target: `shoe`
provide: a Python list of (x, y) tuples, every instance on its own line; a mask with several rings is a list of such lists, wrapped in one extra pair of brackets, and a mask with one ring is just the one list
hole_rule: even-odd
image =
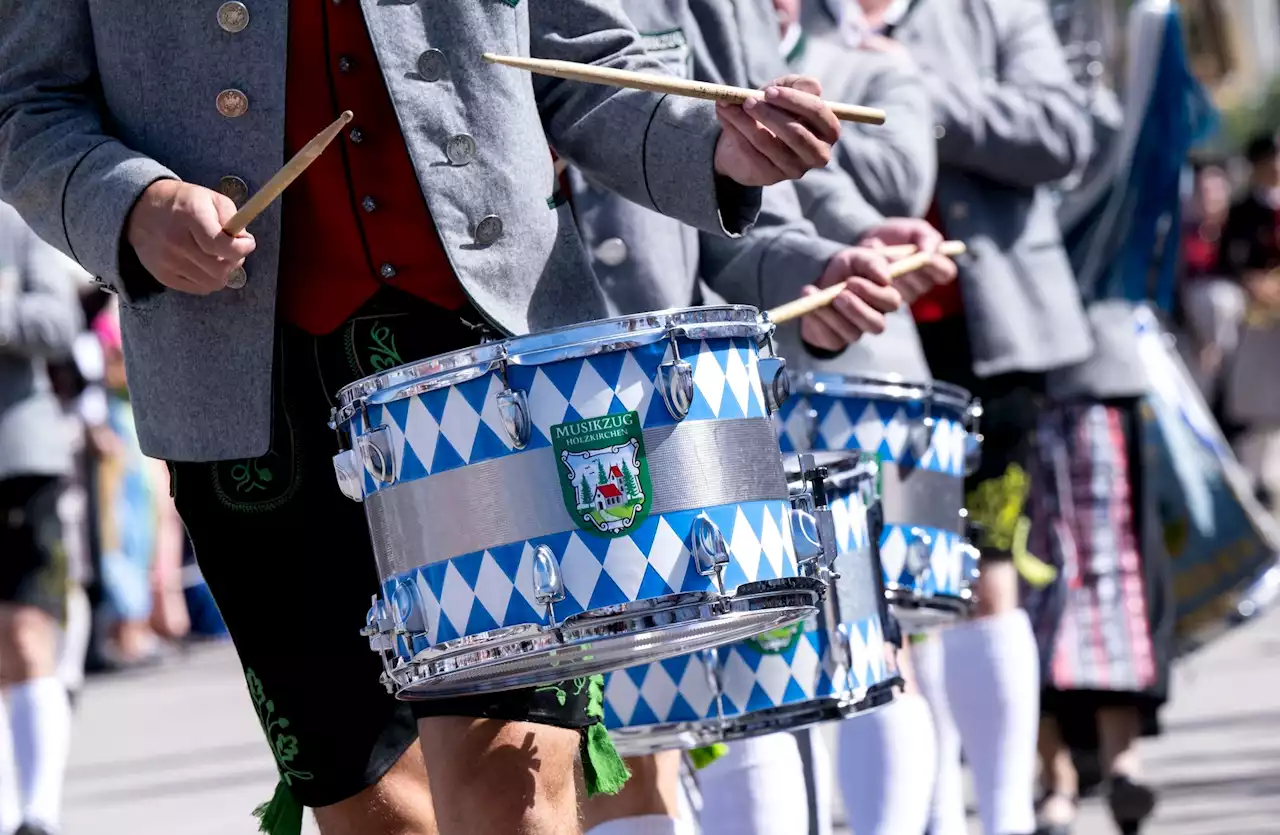
[(1157, 796), (1154, 790), (1123, 775), (1117, 775), (1110, 780), (1108, 802), (1113, 819), (1123, 835), (1138, 835), (1144, 822), (1153, 813), (1157, 800)]
[(54, 835), (48, 830), (35, 824), (25, 823), (17, 829), (14, 835)]
[[(1036, 804), (1037, 828), (1033, 835), (1071, 835), (1075, 820), (1078, 804), (1077, 798), (1055, 792), (1051, 792), (1044, 795)], [(1071, 807), (1070, 820), (1047, 822), (1041, 819), (1048, 803), (1055, 799), (1064, 801)]]

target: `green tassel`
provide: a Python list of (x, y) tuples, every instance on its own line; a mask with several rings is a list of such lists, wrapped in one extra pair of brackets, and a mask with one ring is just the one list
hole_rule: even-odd
[(302, 804), (298, 801), (287, 784), (282, 779), (278, 784), (271, 800), (258, 806), (253, 813), (260, 821), (259, 831), (268, 835), (301, 835), (304, 812)]
[(716, 743), (706, 747), (693, 749), (689, 751), (689, 756), (694, 768), (700, 770), (705, 768), (728, 753), (728, 747), (722, 743)]
[(603, 675), (590, 676), (586, 716), (596, 721), (586, 729), (583, 737), (581, 758), (588, 797), (604, 794), (615, 795), (621, 790), (631, 775), (615, 748), (603, 722), (604, 716)]
[(627, 767), (617, 752), (606, 728), (599, 722), (588, 727), (584, 736), (584, 748), (582, 760), (588, 798), (601, 794), (616, 795), (624, 786), (631, 776)]

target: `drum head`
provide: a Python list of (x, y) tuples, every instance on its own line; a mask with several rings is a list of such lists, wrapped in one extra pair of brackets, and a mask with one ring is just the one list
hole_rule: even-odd
[(961, 387), (939, 381), (927, 382), (911, 381), (896, 375), (875, 376), (871, 375), (851, 375), (817, 372), (807, 372), (792, 376), (792, 391), (797, 395), (807, 394), (839, 398), (850, 397), (877, 400), (902, 401), (920, 401), (925, 400), (963, 412), (973, 400), (972, 395)]

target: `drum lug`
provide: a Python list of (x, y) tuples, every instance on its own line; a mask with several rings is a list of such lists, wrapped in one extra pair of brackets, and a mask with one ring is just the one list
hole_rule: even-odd
[(984, 409), (980, 400), (974, 398), (965, 411), (964, 420), (966, 432), (964, 458), (965, 475), (970, 476), (976, 473), (981, 464), (981, 460), (983, 437), (980, 431), (981, 418), (984, 414)]
[(354, 450), (346, 450), (333, 457), (333, 464), (337, 481), (341, 491), (347, 498), (357, 502), (362, 502), (364, 498), (363, 477), (360, 463)]
[(501, 422), (514, 448), (523, 450), (530, 440), (532, 426), (526, 393), (522, 390), (506, 388), (496, 394), (496, 402)]
[(677, 421), (683, 420), (687, 415), (691, 407), (694, 394), (693, 366), (680, 357), (678, 344), (673, 334), (670, 340), (673, 359), (660, 363), (658, 370), (658, 388), (668, 412)]
[(790, 522), (798, 560), (803, 574), (829, 580), (837, 555), (837, 549), (834, 520), (828, 504), (826, 489), (827, 468), (816, 465), (814, 455), (804, 454), (799, 457), (800, 470), (805, 488), (791, 496), (793, 508), (790, 513)]
[(909, 531), (912, 541), (907, 547), (905, 563), (907, 569), (917, 581), (916, 586), (918, 592), (923, 592), (923, 581), (931, 574), (931, 564), (930, 557), (934, 538), (924, 529), (917, 527), (912, 527)]
[(710, 517), (702, 512), (694, 521), (691, 532), (692, 545), (691, 550), (699, 575), (706, 577), (714, 577), (719, 593), (724, 596), (723, 569), (729, 563), (730, 555), (723, 533)]
[(557, 622), (554, 611), (554, 604), (564, 600), (565, 594), (560, 568), (551, 549), (545, 545), (541, 545), (534, 549), (533, 562), (533, 584), (535, 600), (545, 607), (549, 625), (555, 626)]
[(791, 395), (791, 380), (786, 371), (786, 359), (778, 357), (763, 357), (758, 360), (758, 368), (767, 410), (771, 414), (778, 412)]
[(396, 477), (396, 470), (391, 440), (391, 433), (384, 425), (358, 436), (357, 443), (365, 468), (374, 479), (384, 484), (394, 484)]
[(394, 628), (388, 614), (386, 605), (375, 594), (372, 599), (372, 604), (367, 614), (365, 627), (361, 631), (361, 635), (369, 639), (370, 647), (373, 651), (383, 654), (394, 650)]

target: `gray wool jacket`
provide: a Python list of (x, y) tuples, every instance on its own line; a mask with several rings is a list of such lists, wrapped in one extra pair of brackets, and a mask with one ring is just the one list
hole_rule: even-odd
[[(1013, 372), (1044, 372), (1077, 364), (1092, 355), (1092, 338), (1072, 269), (1062, 244), (1052, 185), (1084, 170), (1093, 155), (1093, 127), (1083, 91), (1072, 76), (1043, 0), (919, 0), (895, 32), (922, 72), (931, 101), (939, 167), (936, 198), (947, 236), (967, 242), (970, 252), (958, 261), (976, 373), (983, 377)], [(840, 40), (832, 11), (843, 7), (841, 0), (810, 0), (805, 9), (807, 24), (818, 36)]]
[(74, 264), (35, 235), (12, 207), (0, 203), (0, 480), (29, 475), (61, 476), (71, 473), (72, 442), (48, 373), (47, 361), (69, 357), (75, 338), (85, 328)]
[[(134, 297), (125, 278), (138, 265), (122, 235), (130, 209), (147, 186), (163, 178), (178, 178), (211, 187), (233, 174), (256, 190), (283, 164), (287, 3), (257, 4), (246, 27), (223, 27), (214, 4), (154, 3), (140, 10), (135, 0), (46, 0), (0, 3), (0, 197), (12, 203), (39, 234), (122, 294), (122, 323), (142, 449), (151, 456), (186, 462), (259, 456), (268, 448), (280, 209), (278, 202), (251, 227), (259, 248), (247, 263), (248, 284), (204, 298), (168, 291)], [(716, 186), (713, 154), (721, 131), (707, 102), (551, 79), (484, 62), (481, 53), (494, 51), (652, 71), (634, 29), (613, 0), (395, 0), (359, 0), (420, 184), (452, 266), (469, 297), (489, 320), (505, 332), (520, 333), (597, 318), (609, 312), (568, 208), (549, 201), (556, 180), (548, 144), (597, 182), (640, 204), (716, 235), (743, 232), (755, 218), (760, 190), (734, 188), (722, 207)], [(226, 90), (238, 90), (248, 102), (243, 116), (224, 116), (215, 103)], [(445, 153), (451, 139), (465, 134), (474, 141), (475, 155), (459, 164)], [(444, 67), (443, 73), (419, 73), (420, 59)]]
[[(800, 52), (792, 50), (790, 66), (782, 54), (778, 20), (771, 0), (688, 0), (713, 65), (698, 70), (702, 79), (756, 88), (787, 72), (820, 72), (825, 98), (884, 108), (896, 127), (884, 130), (846, 125), (832, 164), (787, 187), (766, 189), (759, 225), (745, 238), (751, 245), (703, 236), (702, 273), (713, 288), (729, 297), (755, 292), (766, 309), (797, 297), (799, 287), (820, 278), (821, 269), (800, 270), (802, 254), (807, 249), (830, 254), (861, 239), (866, 231), (897, 210), (926, 202), (933, 187), (935, 162), (930, 143), (909, 138), (916, 130), (928, 130), (922, 117), (929, 105), (918, 79), (901, 63), (849, 53), (845, 62), (824, 63), (824, 52), (803, 60), (813, 43), (809, 38)], [(847, 373), (882, 374), (897, 373), (915, 379), (928, 374), (910, 312), (904, 309), (886, 317), (888, 330), (882, 335), (865, 337), (832, 360), (817, 360), (801, 345), (798, 322), (782, 326), (778, 332), (778, 348), (795, 369), (832, 366)], [(845, 164), (856, 154), (860, 165)]]

